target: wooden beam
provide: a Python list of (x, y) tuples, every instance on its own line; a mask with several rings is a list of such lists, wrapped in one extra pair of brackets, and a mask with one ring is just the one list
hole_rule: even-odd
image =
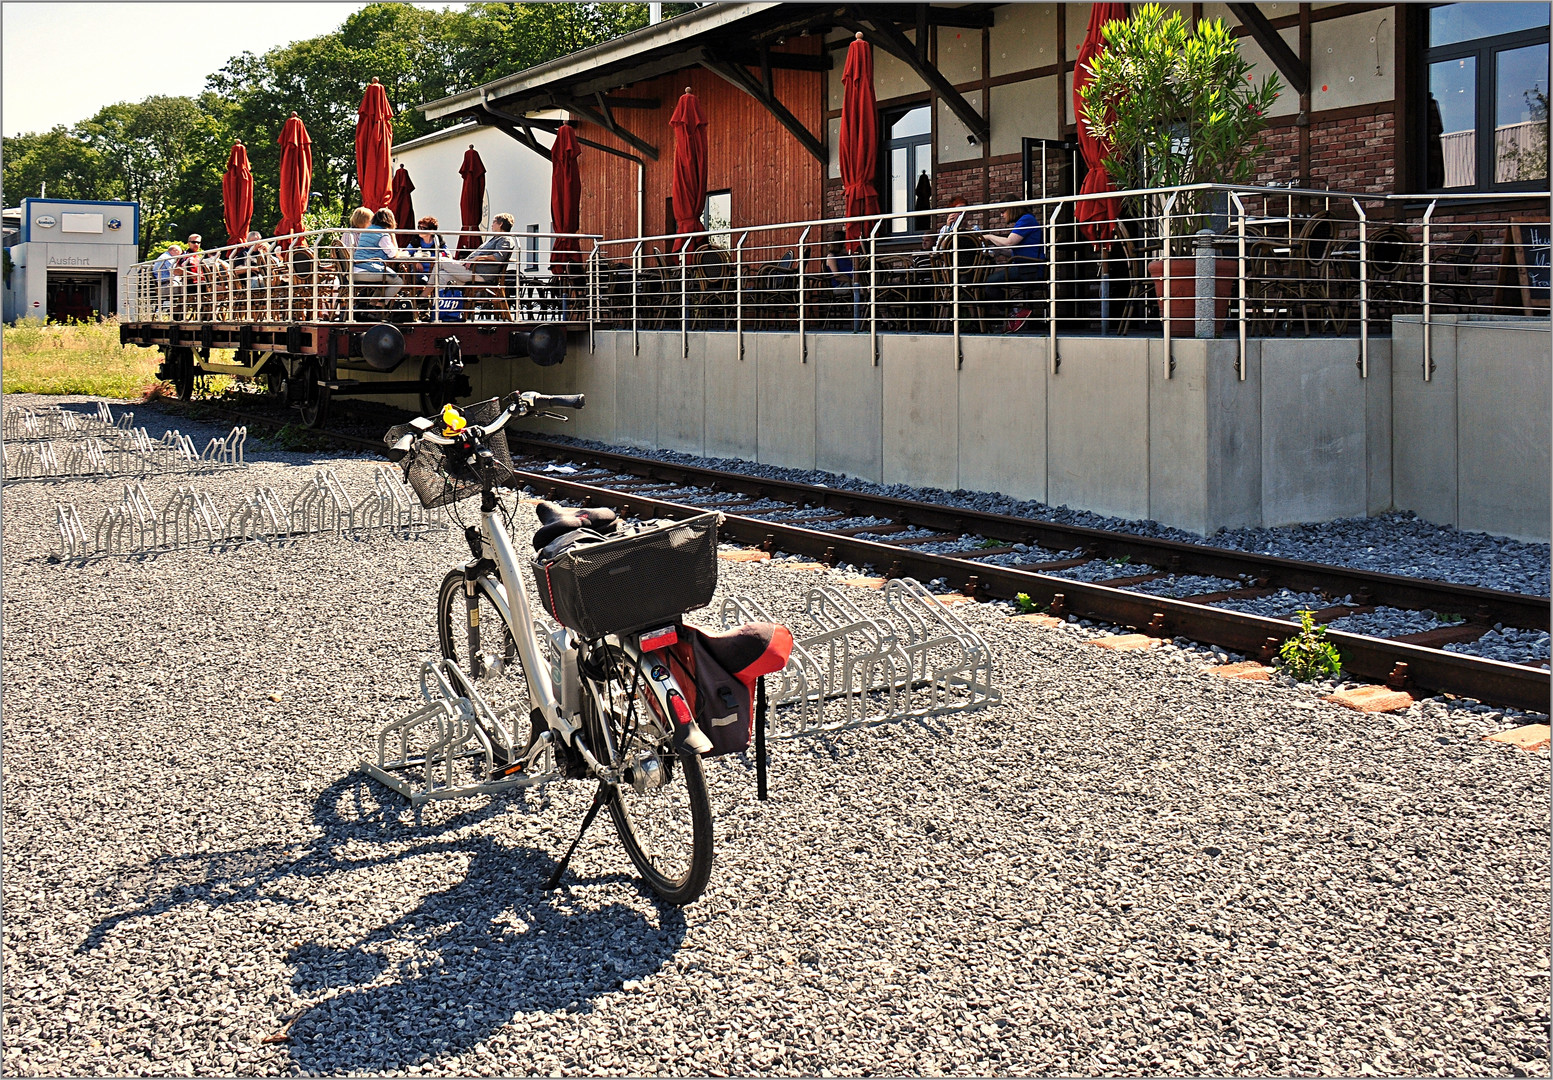
[[(563, 122), (509, 114), (491, 107), (487, 102), (479, 112), (473, 114), (474, 118), (499, 130), (527, 146), (548, 160), (552, 160), (551, 152), (533, 137), (531, 129), (543, 130), (555, 134)], [(641, 158), (624, 150), (606, 145), (579, 135), (576, 140), (582, 145), (623, 158), (639, 165), (645, 164)]]
[(657, 148), (613, 121), (612, 117), (598, 111), (581, 100), (558, 93), (551, 94), (556, 107), (575, 113), (596, 124), (654, 161), (661, 157)]
[(480, 121), (496, 128), (527, 147), (547, 160), (553, 160), (550, 150), (538, 142), (532, 131), (531, 122), (525, 117), (509, 115), (493, 108), (486, 102), (480, 102), (477, 117)]
[[(774, 69), (818, 72), (833, 70), (834, 59), (829, 54), (803, 54), (770, 50), (769, 55), (770, 67)], [(725, 59), (748, 66), (760, 66), (762, 62), (761, 49), (769, 49), (769, 44), (763, 44), (760, 49), (737, 49), (719, 48), (718, 53)]]
[(851, 7), (842, 21), (853, 28), (861, 31), (887, 52), (908, 65), (931, 87), (978, 141), (986, 141), (990, 134), (990, 125), (935, 66), (919, 60), (913, 45), (888, 19), (882, 19), (872, 13), (874, 9), (867, 7)]
[(823, 164), (828, 161), (824, 146), (774, 95), (768, 95), (764, 86), (741, 65), (729, 62), (702, 48), (699, 63), (704, 67), (754, 98), (762, 104), (784, 128), (796, 138), (810, 154)]
[(913, 26), (920, 17), (918, 8), (925, 8), (927, 20), (930, 25), (964, 29), (988, 29), (994, 24), (994, 16), (990, 5), (979, 3), (953, 8), (932, 4), (887, 3), (869, 5), (872, 12), (882, 19), (888, 19), (898, 25)]
[(1310, 94), (1309, 68), (1290, 47), (1254, 3), (1228, 3), (1228, 7), (1285, 78), (1292, 89), (1301, 96)]

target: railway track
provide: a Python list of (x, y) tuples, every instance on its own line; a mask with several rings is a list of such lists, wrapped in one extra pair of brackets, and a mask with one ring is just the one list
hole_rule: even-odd
[[(725, 514), (724, 538), (768, 550), (875, 568), (881, 575), (945, 581), (973, 599), (1013, 599), (1021, 593), (1054, 615), (1093, 619), (1161, 637), (1179, 637), (1268, 660), (1291, 631), (1289, 622), (1219, 606), (1288, 589), (1330, 599), (1315, 615), (1320, 623), (1385, 607), (1458, 614), (1462, 621), (1391, 639), (1327, 630), (1341, 654), (1345, 674), (1424, 694), (1441, 692), (1536, 712), (1549, 710), (1549, 671), (1443, 650), (1447, 643), (1472, 641), (1496, 625), (1547, 631), (1551, 622), (1548, 598), (1334, 566), (918, 502), (636, 457), (508, 433), (515, 463), (527, 487), (550, 499), (612, 507), (634, 516), (677, 518), (715, 508)], [(1168, 583), (1179, 574), (1223, 579), (1231, 587), (1174, 598), (1139, 590), (1150, 582)], [(1116, 576), (1092, 582), (1054, 575), (1099, 560), (1115, 563)], [(380, 439), (329, 432), (340, 442), (381, 451)], [(278, 425), (275, 418), (220, 409), (221, 414), (252, 424)], [(923, 548), (957, 546), (960, 551), (934, 552)], [(801, 512), (804, 520), (773, 520)], [(998, 556), (1010, 565), (983, 561)]]

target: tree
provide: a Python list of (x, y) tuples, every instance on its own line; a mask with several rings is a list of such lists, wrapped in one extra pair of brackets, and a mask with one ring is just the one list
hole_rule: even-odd
[(3, 185), (6, 201), (16, 205), (23, 197), (42, 195), (44, 183), (48, 185), (48, 195), (59, 198), (97, 200), (121, 198), (122, 191), (97, 151), (61, 124), (46, 132), (21, 134), (4, 140)]
[[(204, 108), (192, 98), (155, 95), (137, 103), (122, 102), (105, 107), (78, 127), (79, 136), (98, 153), (122, 187), (124, 198), (141, 202), (141, 253), (170, 230), (176, 218), (190, 207), (176, 201), (180, 193), (186, 193), (192, 176), (207, 174), (216, 134), (214, 124)], [(185, 231), (191, 222), (177, 221)]]

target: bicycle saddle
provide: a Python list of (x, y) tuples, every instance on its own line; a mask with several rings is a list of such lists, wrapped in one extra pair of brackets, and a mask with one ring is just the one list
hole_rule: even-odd
[(535, 511), (541, 525), (532, 538), (533, 550), (540, 551), (563, 534), (578, 529), (589, 529), (605, 537), (614, 531), (618, 518), (613, 510), (605, 507), (595, 508), (569, 509), (547, 501), (541, 501), (536, 504)]

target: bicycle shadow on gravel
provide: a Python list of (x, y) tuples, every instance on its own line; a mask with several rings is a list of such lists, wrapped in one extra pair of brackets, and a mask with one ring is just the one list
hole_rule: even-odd
[[(301, 907), (309, 902), (310, 882), (434, 854), (460, 855), (468, 864), (450, 885), (424, 894), (415, 906), (340, 949), (313, 939), (287, 950), (295, 996), (306, 1004), (277, 1018), (276, 1027), (286, 1023), (290, 1057), (302, 1070), (356, 1074), (395, 1070), (469, 1050), (524, 1012), (587, 1012), (596, 998), (658, 971), (678, 950), (687, 932), (682, 911), (657, 901), (635, 877), (620, 872), (581, 877), (575, 862), (558, 892), (543, 889), (560, 853), (503, 844), (478, 834), (448, 835), (492, 818), (513, 796), (456, 812), (435, 824), (416, 826), (404, 801), (357, 773), (331, 784), (314, 803), (313, 821), (322, 834), (310, 844), (268, 844), (233, 851), (160, 857), (118, 884), (144, 883), (144, 902), (94, 924), (77, 952), (95, 951), (117, 924), (200, 902), (212, 908), (255, 902)], [(647, 904), (624, 902), (624, 889)]]

